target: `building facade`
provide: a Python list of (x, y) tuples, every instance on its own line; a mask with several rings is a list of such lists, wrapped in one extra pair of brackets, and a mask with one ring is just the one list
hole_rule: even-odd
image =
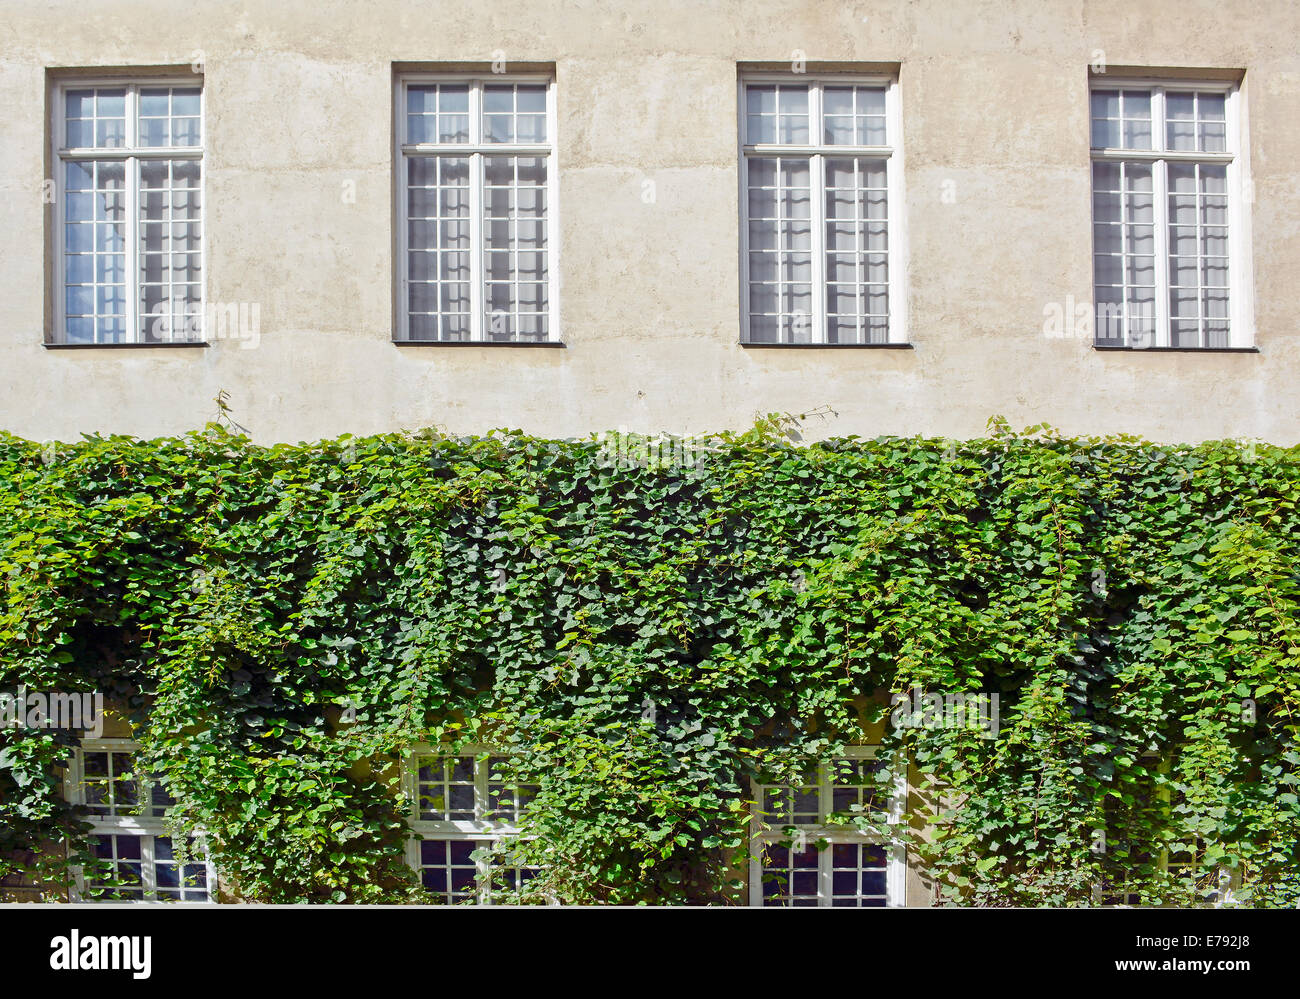
[[(157, 0), (32, 5), (6, 0), (0, 71), (0, 429), (40, 441), (98, 432), (158, 436), (202, 427), (220, 393), (255, 440), (273, 442), (432, 427), (469, 435), (504, 426), (561, 438), (616, 429), (684, 434), (741, 429), (768, 412), (819, 413), (812, 434), (979, 436), (992, 416), (1080, 435), (1129, 433), (1171, 443), (1233, 437), (1300, 442), (1300, 238), (1300, 8), (1284, 0), (1036, 0), (535, 2), (205, 3), (183, 11)], [(133, 749), (125, 730), (78, 752), (67, 793), (94, 811), (103, 857), (138, 878), (138, 898), (198, 901), (216, 894), (217, 873), (175, 852), (152, 802), (118, 814), (112, 768)], [(416, 807), (409, 860), (430, 890), (454, 902), (484, 871), (469, 846), (501, 836), (479, 811), (491, 774), (430, 750), (408, 777)], [(829, 852), (775, 845), (787, 904), (839, 898), (840, 875), (854, 879), (845, 905), (926, 904), (921, 873), (868, 838), (850, 836)], [(804, 788), (755, 789), (780, 820), (820, 833), (839, 793), (862, 795), (865, 746), (839, 779), (823, 774)], [(750, 900), (763, 904), (763, 861), (754, 860)], [(900, 777), (896, 815), (904, 822), (908, 782)], [(446, 791), (425, 809), (426, 784)]]
[(469, 434), (505, 425), (548, 436), (580, 436), (609, 428), (686, 433), (747, 427), (760, 413), (828, 409), (814, 433), (978, 435), (993, 414), (1078, 434), (1128, 432), (1166, 441), (1240, 437), (1296, 442), (1297, 339), (1291, 321), (1300, 274), (1295, 173), (1300, 62), (1291, 45), (1300, 17), (1291, 3), (928, 2), (426, 4), (385, 0), (367, 6), (209, 3), (180, 17), (165, 3), (9, 5), (0, 53), (0, 208), (6, 240), (0, 251), (0, 427), (39, 440), (102, 430), (154, 436), (202, 426), (224, 389), (237, 420), (263, 441), (431, 426)]

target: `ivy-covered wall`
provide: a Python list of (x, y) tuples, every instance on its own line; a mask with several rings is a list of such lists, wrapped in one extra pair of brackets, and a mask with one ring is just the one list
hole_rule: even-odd
[[(875, 729), (912, 763), (914, 821), (896, 829), (946, 900), (969, 904), (1092, 904), (1098, 884), (1118, 884), (1149, 902), (1188, 902), (1217, 888), (1224, 868), (1247, 905), (1295, 905), (1300, 899), (1296, 723), (1300, 654), (1300, 451), (1259, 444), (1154, 445), (1133, 439), (1061, 439), (1044, 427), (1016, 434), (994, 420), (988, 438), (797, 441), (796, 419), (771, 418), (744, 434), (647, 446), (639, 440), (542, 441), (511, 432), (465, 439), (428, 432), (265, 448), (218, 426), (175, 439), (98, 438), (44, 445), (0, 435), (0, 689), (102, 691), (125, 712), (176, 802), (175, 821), (205, 828), (219, 868), (245, 898), (270, 901), (388, 901), (420, 897), (402, 856), (405, 824), (395, 761), (413, 743), (490, 744), (514, 754), (518, 778), (540, 786), (519, 850), (546, 866), (545, 891), (569, 901), (708, 902), (738, 898), (734, 877), (746, 848), (750, 778), (783, 779)], [(62, 730), (0, 730), (0, 870), (58, 882), (62, 863), (86, 863), (84, 819), (63, 804), (56, 776), (75, 736)], [(893, 725), (889, 694), (912, 690), (998, 694), (997, 738), (973, 728)], [(1164, 863), (1195, 853), (1200, 877), (1172, 876)]]

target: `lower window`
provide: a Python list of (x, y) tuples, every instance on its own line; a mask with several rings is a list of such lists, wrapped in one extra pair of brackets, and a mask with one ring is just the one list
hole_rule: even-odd
[(173, 801), (158, 782), (136, 773), (135, 758), (139, 746), (127, 739), (86, 740), (75, 752), (65, 779), (65, 797), (89, 813), (92, 852), (104, 867), (99, 873), (78, 872), (71, 890), (74, 900), (102, 902), (170, 902), (203, 903), (215, 900), (216, 876), (211, 864), (207, 862), (201, 833), (190, 837), (181, 845), (175, 842), (164, 820)]
[(407, 858), (434, 904), (488, 904), (526, 900), (526, 886), (539, 870), (510, 862), (510, 844), (519, 836), (518, 817), (531, 798), (531, 788), (510, 783), (501, 771), (504, 757), (484, 751), (468, 751), (449, 755), (429, 748), (416, 750), (409, 759), (406, 776), (412, 834)]
[(901, 821), (906, 790), (902, 775), (891, 772), (875, 747), (853, 747), (839, 760), (815, 769), (798, 785), (756, 785), (755, 790), (756, 814), (750, 861), (750, 905), (768, 907), (883, 907), (904, 905), (905, 853), (876, 832), (863, 832), (846, 820), (858, 815), (884, 819), (890, 826)]

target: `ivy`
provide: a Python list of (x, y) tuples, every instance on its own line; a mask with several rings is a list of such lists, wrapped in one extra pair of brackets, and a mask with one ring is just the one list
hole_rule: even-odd
[[(930, 874), (939, 901), (984, 905), (1093, 904), (1100, 883), (1158, 904), (1220, 899), (1219, 870), (1234, 874), (1234, 898), (1259, 906), (1300, 902), (1297, 713), (1300, 708), (1300, 450), (1225, 441), (1173, 448), (1129, 438), (1065, 438), (1042, 426), (1017, 434), (995, 419), (985, 439), (849, 438), (802, 444), (795, 420), (774, 415), (747, 432), (696, 440), (539, 440), (515, 431), (465, 438), (427, 432), (260, 447), (227, 425), (153, 442), (112, 435), (44, 445), (0, 434), (0, 689), (103, 691), (129, 721), (175, 803), (172, 822), (204, 828), (222, 876), (246, 899), (281, 902), (420, 900), (402, 853), (407, 831), (399, 774), (406, 747), (419, 743), (498, 746), (518, 780), (538, 786), (512, 857), (546, 869), (532, 891), (567, 902), (703, 903), (739, 900), (754, 780), (789, 779), (869, 732), (911, 764), (913, 823), (891, 828)], [(60, 883), (69, 864), (90, 863), (85, 816), (63, 803), (57, 776), (74, 743), (66, 731), (0, 729), (0, 871)], [(999, 696), (999, 730), (888, 725), (891, 695), (914, 690)], [(1174, 877), (1159, 860), (1194, 853), (1198, 876)]]

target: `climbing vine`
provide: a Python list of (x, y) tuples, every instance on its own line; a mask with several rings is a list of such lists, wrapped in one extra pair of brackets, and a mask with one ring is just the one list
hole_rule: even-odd
[[(150, 442), (116, 435), (48, 445), (0, 435), (0, 688), (103, 692), (133, 727), (149, 765), (175, 799), (171, 821), (203, 828), (227, 889), (260, 901), (419, 901), (420, 891), (402, 856), (406, 830), (399, 761), (415, 743), (498, 746), (516, 779), (538, 787), (512, 852), (544, 869), (535, 891), (567, 902), (712, 903), (740, 900), (754, 780), (783, 781), (870, 734), (911, 769), (910, 821), (888, 827), (933, 882), (936, 901), (980, 905), (1092, 904), (1110, 892), (1151, 904), (1233, 899), (1257, 906), (1300, 902), (1297, 710), (1300, 706), (1300, 450), (1231, 441), (1172, 447), (1130, 439), (1067, 439), (1042, 426), (1018, 434), (994, 420), (986, 438), (797, 441), (797, 420), (774, 416), (747, 432), (693, 440), (543, 440), (508, 431), (470, 439), (428, 432), (259, 447), (227, 426)], [(67, 730), (0, 729), (0, 873), (59, 885), (69, 864), (91, 864), (85, 815), (63, 802), (58, 776), (75, 742)], [(891, 696), (912, 692), (998, 696), (997, 733), (966, 725), (896, 724)]]

